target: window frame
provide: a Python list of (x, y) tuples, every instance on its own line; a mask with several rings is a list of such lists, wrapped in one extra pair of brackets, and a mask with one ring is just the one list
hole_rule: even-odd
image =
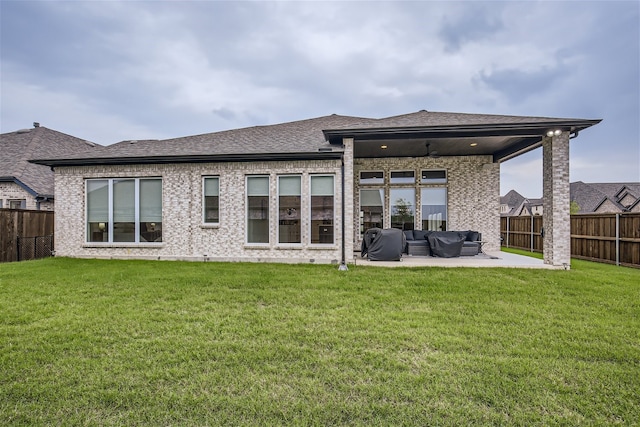
[(385, 216), (387, 212), (386, 202), (385, 195), (386, 197), (387, 188), (383, 187), (365, 187), (359, 189), (359, 199), (358, 212), (360, 232), (361, 239), (365, 231), (364, 222), (364, 213), (362, 209), (362, 193), (365, 191), (376, 191), (381, 192), (382, 211), (381, 216), (381, 227), (379, 228), (384, 228), (385, 222)]
[[(277, 175), (276, 197), (277, 215), (277, 237), (276, 241), (279, 246), (302, 246), (302, 221), (303, 217), (302, 190), (302, 174), (283, 174), (281, 175)], [(293, 178), (291, 177), (298, 178), (299, 182), (300, 190), (298, 195), (299, 199), (299, 204), (298, 208), (299, 214), (299, 220), (298, 229), (299, 237), (298, 242), (282, 242), (281, 239), (280, 227), (281, 227), (280, 221), (283, 221), (280, 217), (280, 188), (281, 178)]]
[[(362, 185), (384, 185), (385, 181), (385, 171), (383, 170), (361, 170), (359, 173), (359, 184)], [(383, 177), (379, 178), (369, 178), (363, 179), (362, 176), (363, 173), (381, 173)]]
[[(245, 218), (244, 222), (245, 226), (245, 245), (259, 247), (269, 247), (271, 243), (271, 223), (272, 219), (271, 210), (271, 176), (268, 174), (258, 174), (254, 175), (245, 175)], [(249, 197), (253, 197), (249, 195), (249, 180), (253, 178), (267, 178), (267, 199), (268, 205), (266, 209), (267, 215), (267, 242), (249, 242), (249, 233), (250, 229), (249, 224)], [(265, 197), (264, 195), (259, 197)]]
[[(389, 184), (394, 185), (414, 185), (417, 183), (416, 178), (416, 171), (411, 169), (402, 169), (398, 170), (391, 170), (389, 173)], [(393, 173), (408, 173), (410, 172), (413, 174), (412, 179), (411, 181), (394, 181)], [(401, 178), (394, 178), (397, 179), (410, 179), (407, 177), (403, 177)]]
[[(214, 227), (219, 226), (221, 221), (220, 218), (220, 175), (203, 175), (202, 178), (202, 225), (209, 227)], [(218, 203), (217, 201), (218, 221), (207, 221), (207, 215), (206, 197), (208, 197), (205, 192), (206, 188), (206, 181), (209, 179), (217, 179), (218, 183)]]
[[(309, 223), (308, 227), (309, 235), (308, 241), (310, 246), (327, 247), (332, 246), (336, 244), (336, 174), (309, 174), (309, 202), (308, 213)], [(312, 187), (313, 178), (319, 178), (321, 177), (332, 177), (332, 198), (333, 202), (332, 207), (332, 216), (331, 220), (332, 234), (332, 241), (329, 243), (313, 242), (313, 228), (314, 224), (313, 215), (313, 204), (312, 200), (313, 196)]]
[[(426, 185), (439, 185), (448, 183), (448, 174), (446, 169), (421, 169), (420, 174), (421, 180), (421, 184)], [(428, 179), (424, 178), (424, 172), (444, 172), (444, 178)]]
[[(122, 177), (100, 178), (88, 178), (84, 179), (84, 209), (85, 213), (84, 224), (84, 240), (85, 244), (90, 245), (128, 246), (150, 245), (159, 246), (164, 244), (163, 223), (164, 225), (164, 181), (162, 176), (152, 176), (150, 177)], [(115, 241), (114, 238), (114, 181), (134, 180), (134, 241)], [(156, 180), (160, 181), (160, 202), (161, 208), (160, 235), (161, 241), (140, 241), (141, 219), (140, 182), (146, 180)], [(107, 237), (107, 241), (93, 241), (89, 239), (90, 228), (89, 227), (89, 205), (88, 201), (89, 197), (88, 186), (91, 181), (107, 181), (107, 225), (106, 229)]]

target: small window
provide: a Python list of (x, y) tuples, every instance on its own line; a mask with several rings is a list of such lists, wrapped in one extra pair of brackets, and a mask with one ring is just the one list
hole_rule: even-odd
[(204, 223), (209, 224), (219, 224), (219, 177), (204, 177), (203, 182), (203, 196), (204, 200), (203, 207), (204, 211), (203, 216)]
[(26, 200), (22, 199), (24, 200), (8, 200), (10, 209), (26, 209)]
[(392, 171), (390, 177), (390, 184), (411, 184), (415, 183), (415, 171)]
[(384, 184), (384, 171), (364, 171), (360, 173), (360, 184)]
[(447, 182), (446, 171), (444, 170), (422, 170), (422, 183), (427, 184), (439, 184)]

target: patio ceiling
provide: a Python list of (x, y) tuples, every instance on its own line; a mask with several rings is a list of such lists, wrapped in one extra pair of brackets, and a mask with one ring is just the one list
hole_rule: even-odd
[(331, 143), (341, 143), (343, 138), (354, 138), (354, 157), (359, 158), (390, 157), (422, 157), (427, 155), (427, 143), (430, 153), (437, 152), (438, 156), (492, 155), (494, 162), (502, 162), (532, 150), (542, 145), (542, 140), (549, 131), (559, 130), (571, 133), (573, 138), (580, 131), (597, 123), (601, 120), (554, 120), (549, 122), (479, 125), (414, 127), (325, 130), (325, 135)]

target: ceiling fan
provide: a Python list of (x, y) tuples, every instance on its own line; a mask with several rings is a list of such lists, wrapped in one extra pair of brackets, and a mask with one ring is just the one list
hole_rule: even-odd
[(439, 156), (437, 151), (430, 151), (430, 143), (426, 143), (426, 147), (427, 151), (425, 157), (435, 158), (439, 158), (441, 156)]

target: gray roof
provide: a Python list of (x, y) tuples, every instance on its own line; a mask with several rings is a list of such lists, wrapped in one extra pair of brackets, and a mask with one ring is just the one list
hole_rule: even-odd
[[(334, 115), (279, 124), (251, 127), (163, 140), (124, 141), (94, 150), (90, 157), (81, 153), (64, 156), (32, 157), (34, 162), (53, 166), (81, 164), (138, 163), (159, 163), (217, 161), (282, 160), (292, 159), (339, 158), (342, 151), (342, 138), (354, 132), (377, 133), (381, 135), (407, 135), (414, 129), (455, 128), (466, 127), (474, 132), (485, 126), (527, 129), (527, 124), (536, 127), (536, 135), (540, 135), (540, 129), (547, 125), (560, 126), (572, 131), (593, 125), (600, 120), (560, 119), (529, 117), (428, 112), (423, 110), (415, 113), (379, 119)], [(420, 150), (424, 150), (424, 144), (413, 144)], [(411, 135), (415, 142), (418, 135)]]
[(0, 181), (8, 181), (16, 183), (35, 196), (48, 197), (53, 197), (54, 191), (54, 175), (50, 167), (31, 163), (27, 161), (32, 158), (53, 157), (65, 157), (93, 150), (96, 144), (40, 126), (0, 135)]
[(570, 199), (578, 204), (580, 208), (579, 213), (588, 213), (595, 212), (607, 199), (621, 211), (625, 211), (627, 208), (618, 202), (628, 193), (637, 199), (640, 197), (640, 182), (622, 183), (586, 183), (578, 181), (570, 184)]

